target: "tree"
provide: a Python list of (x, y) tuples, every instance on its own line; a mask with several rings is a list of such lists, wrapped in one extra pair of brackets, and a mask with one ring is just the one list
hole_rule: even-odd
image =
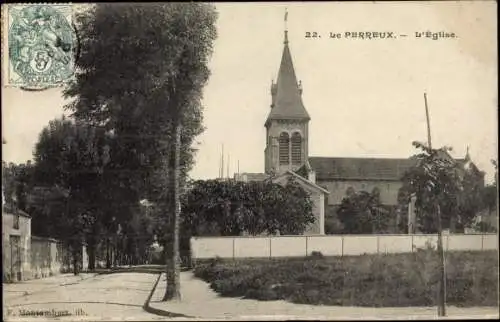
[(463, 171), (461, 184), (462, 188), (458, 193), (456, 204), (452, 203), (448, 209), (443, 210), (444, 213), (449, 213), (450, 222), (449, 225), (450, 231), (454, 232), (458, 230), (463, 232), (464, 227), (470, 227), (478, 213), (486, 208), (485, 199), (485, 192), (486, 192), (482, 173), (478, 173), (473, 169), (466, 167)]
[(3, 195), (6, 206), (13, 211), (21, 210), (23, 211), (27, 211), (28, 192), (30, 188), (33, 167), (30, 160), (25, 164), (16, 164), (11, 162), (8, 164), (3, 161), (2, 164), (2, 183)]
[(493, 223), (495, 222), (498, 216), (498, 189), (497, 187), (498, 173), (496, 160), (491, 160), (492, 163), (495, 169), (494, 181), (490, 184), (488, 184), (483, 188), (481, 189), (482, 213), (480, 217), (481, 221), (476, 223), (474, 227), (477, 230), (481, 232), (497, 232), (497, 225)]
[(448, 152), (452, 148), (445, 147), (433, 150), (415, 141), (414, 145), (423, 151), (413, 156), (417, 162), (415, 166), (409, 169), (403, 178), (402, 196), (399, 200), (399, 208), (404, 209), (409, 202), (410, 195), (414, 194), (416, 198), (416, 212), (418, 229), (424, 233), (437, 233), (437, 220), (432, 202), (436, 203), (440, 208), (443, 229), (449, 229), (454, 232), (465, 227), (471, 227), (474, 219), (478, 213), (488, 207), (488, 188), (484, 188), (483, 174), (473, 167), (467, 166), (451, 158)]
[[(48, 126), (43, 129), (35, 146), (34, 159), (32, 199), (29, 205), (29, 212), (33, 215), (34, 232), (38, 232), (42, 235), (58, 238), (70, 245), (73, 250), (73, 259), (75, 264), (83, 242), (87, 240), (90, 253), (90, 269), (94, 268), (94, 257), (93, 252), (100, 225), (104, 219), (107, 201), (102, 176), (103, 170), (109, 160), (108, 149), (108, 140), (103, 129), (73, 122), (65, 118), (50, 121)], [(77, 267), (74, 265), (75, 273)]]
[[(202, 90), (209, 76), (208, 61), (216, 34), (215, 24), (216, 14), (212, 5), (201, 3), (160, 3), (154, 4), (98, 4), (77, 17), (77, 28), (80, 36), (81, 54), (76, 63), (78, 70), (76, 77), (77, 81), (68, 87), (65, 94), (75, 99), (68, 107), (78, 119), (113, 130), (123, 151), (118, 159), (124, 163), (120, 170), (134, 170), (126, 174), (132, 177), (128, 185), (133, 185), (138, 194), (152, 194), (152, 200), (169, 212), (172, 225), (170, 252), (167, 264), (167, 287), (164, 300), (180, 298), (179, 261), (179, 240), (180, 194), (193, 160), (193, 150), (191, 146), (195, 137), (201, 132), (201, 104)], [(139, 189), (150, 185), (156, 189)]]
[(193, 183), (193, 187), (185, 196), (183, 200), (182, 213), (184, 226), (194, 235), (205, 235), (213, 224), (217, 225), (218, 234), (225, 236), (238, 235), (244, 228), (240, 211), (242, 207), (248, 207), (250, 193), (248, 187), (245, 183), (239, 182), (211, 180), (198, 180)]
[[(278, 201), (270, 201), (270, 205), (279, 206), (279, 209), (274, 208), (274, 221), (278, 223), (278, 230), (280, 234), (293, 235), (302, 234), (308, 225), (314, 223), (315, 219), (312, 211), (313, 205), (309, 195), (293, 178), (290, 178), (285, 186), (276, 185), (282, 197), (279, 197)], [(267, 227), (267, 230), (272, 232), (273, 227)]]
[[(423, 151), (412, 157), (417, 161), (415, 166), (408, 171), (404, 176), (404, 180), (408, 186), (408, 194), (415, 197), (415, 203), (417, 222), (420, 226), (422, 231), (437, 232), (437, 251), (439, 255), (439, 270), (438, 315), (442, 316), (446, 315), (446, 280), (444, 250), (442, 238), (442, 231), (446, 224), (450, 226), (451, 218), (458, 213), (458, 208), (460, 204), (460, 195), (463, 190), (463, 184), (464, 170), (462, 166), (447, 153), (452, 149), (448, 147), (436, 149), (432, 148), (430, 132), (430, 127), (428, 124), (428, 146), (419, 142), (413, 142), (414, 146)], [(429, 125), (429, 120), (428, 109), (426, 104), (427, 122)]]
[(231, 236), (239, 235), (244, 232), (255, 235), (268, 232), (272, 234), (278, 231), (282, 234), (302, 234), (308, 225), (314, 222), (314, 217), (312, 213), (312, 203), (308, 194), (295, 181), (291, 180), (284, 186), (267, 181), (261, 182), (246, 182), (207, 180), (194, 181), (193, 187), (186, 195), (183, 201), (183, 222), (186, 230), (195, 235), (202, 235), (207, 233), (207, 227), (217, 226), (220, 235)]
[(380, 194), (378, 189), (374, 189), (371, 194), (365, 191), (356, 192), (352, 188), (349, 188), (337, 211), (338, 217), (343, 225), (343, 233), (350, 234), (367, 234), (383, 232), (387, 230), (389, 218), (388, 217), (389, 212), (383, 208), (380, 202)]
[(410, 199), (411, 196), (408, 185), (403, 182), (403, 186), (398, 190), (397, 201), (396, 209), (395, 210), (397, 218), (397, 231), (400, 233), (408, 234), (408, 215)]
[(483, 197), (484, 206), (488, 209), (488, 213), (492, 213), (497, 211), (498, 197), (498, 171), (497, 164), (496, 160), (491, 161), (495, 169), (494, 181), (492, 184), (488, 184), (485, 188), (484, 190)]
[(445, 147), (438, 149), (432, 149), (423, 144), (415, 141), (413, 145), (423, 151), (411, 157), (417, 161), (415, 166), (406, 173), (403, 180), (408, 186), (409, 195), (414, 194), (416, 197), (415, 208), (416, 206), (417, 223), (421, 231), (427, 233), (434, 233), (438, 231), (438, 225), (436, 215), (436, 205), (440, 208), (442, 224), (442, 228), (450, 228), (451, 216), (457, 214), (459, 194), (463, 189), (463, 181), (464, 173), (459, 164), (449, 156), (448, 152), (452, 148)]

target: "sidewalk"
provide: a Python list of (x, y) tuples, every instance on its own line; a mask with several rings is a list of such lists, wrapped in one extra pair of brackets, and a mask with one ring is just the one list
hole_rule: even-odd
[(81, 273), (76, 276), (71, 273), (66, 274), (62, 274), (38, 279), (34, 279), (20, 282), (12, 283), (3, 283), (2, 287), (3, 289), (3, 293), (4, 301), (33, 294), (44, 290), (59, 286), (69, 285), (75, 283), (91, 278), (97, 275), (96, 273)]
[[(283, 301), (261, 301), (245, 299), (220, 297), (210, 289), (208, 284), (201, 280), (194, 277), (191, 272), (181, 272), (181, 288), (182, 300), (173, 302), (160, 302), (166, 287), (165, 274), (162, 274), (160, 281), (151, 299), (150, 306), (156, 309), (182, 314), (196, 318), (209, 319), (262, 320), (280, 320), (291, 319), (314, 320), (320, 319), (341, 320), (370, 319), (400, 319), (404, 320), (423, 319), (437, 319), (437, 309), (433, 307), (415, 307), (381, 308), (324, 306), (296, 304)], [(467, 308), (447, 307), (447, 319), (498, 319), (499, 315), (498, 308), (490, 307)]]

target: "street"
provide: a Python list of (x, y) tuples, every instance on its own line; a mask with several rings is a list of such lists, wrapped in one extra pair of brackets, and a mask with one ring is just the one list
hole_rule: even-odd
[(142, 307), (157, 280), (158, 274), (134, 273), (119, 273), (106, 275), (84, 274), (76, 276), (68, 274), (44, 279), (32, 280), (21, 283), (11, 284), (3, 284), (4, 306), (4, 321), (16, 321), (56, 319), (71, 320), (164, 320), (169, 318), (147, 313)]

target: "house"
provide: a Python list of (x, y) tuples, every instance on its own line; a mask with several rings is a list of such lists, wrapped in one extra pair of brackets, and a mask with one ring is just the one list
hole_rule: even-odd
[[(72, 270), (72, 262), (70, 249), (62, 243), (54, 239), (45, 237), (39, 237), (31, 235), (31, 216), (13, 206), (7, 205), (3, 205), (2, 214), (2, 246), (3, 268), (3, 282), (17, 282), (32, 279), (42, 278), (67, 272)], [(83, 245), (80, 261), (81, 267), (86, 267), (88, 263), (88, 258), (85, 245)]]
[(21, 281), (27, 279), (30, 274), (31, 267), (30, 265), (31, 259), (30, 255), (31, 241), (31, 217), (27, 214), (19, 210), (15, 211), (4, 206), (2, 213), (2, 244), (3, 266), (3, 281)]

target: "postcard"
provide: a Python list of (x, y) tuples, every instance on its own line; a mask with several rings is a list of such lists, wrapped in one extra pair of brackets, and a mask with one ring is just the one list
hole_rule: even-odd
[(498, 115), (497, 4), (493, 1), (357, 1), (349, 2), (100, 3), (88, 4), (48, 3), (2, 4), (2, 202), (3, 316), (5, 321), (240, 320), (271, 320), (472, 319), (479, 318), (498, 319)]

